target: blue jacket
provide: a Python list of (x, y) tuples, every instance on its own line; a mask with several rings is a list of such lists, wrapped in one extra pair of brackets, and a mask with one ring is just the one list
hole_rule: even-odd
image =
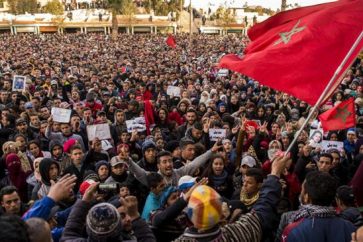
[(150, 220), (150, 214), (151, 212), (160, 208), (160, 196), (155, 195), (153, 192), (150, 192), (146, 200), (141, 217), (146, 221), (149, 222)]
[[(50, 219), (49, 217), (51, 212), (51, 210), (56, 204), (56, 202), (52, 199), (47, 196), (42, 199), (35, 202), (32, 208), (26, 212), (23, 216), (23, 220), (25, 221), (33, 217), (37, 217), (46, 220), (46, 221)], [(54, 242), (58, 242), (63, 232), (64, 228), (62, 227), (57, 227), (52, 229), (51, 234), (52, 232), (52, 237)], [(69, 209), (68, 209), (64, 211), (66, 212), (58, 212), (57, 215), (58, 219), (62, 221), (66, 221), (69, 214)]]
[(351, 242), (351, 233), (356, 230), (355, 226), (350, 222), (338, 217), (334, 217), (332, 218), (307, 218), (296, 221), (298, 222), (293, 223), (286, 227), (284, 232), (282, 236), (282, 241), (287, 242), (309, 242), (313, 241), (322, 242)]

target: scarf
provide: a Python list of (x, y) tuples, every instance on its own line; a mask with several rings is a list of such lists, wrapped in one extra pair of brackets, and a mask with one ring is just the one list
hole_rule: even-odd
[(150, 125), (151, 127), (154, 123), (155, 124), (154, 118), (153, 107), (152, 102), (151, 104), (150, 100), (146, 100), (148, 101), (144, 101), (144, 115), (146, 127), (147, 136), (151, 134), (150, 129)]
[(228, 177), (228, 173), (224, 170), (223, 170), (222, 174), (218, 176), (214, 175), (211, 176), (213, 183), (214, 186), (217, 187), (218, 187), (224, 184), (226, 181)]
[(245, 204), (245, 205), (249, 207), (250, 206), (252, 205), (258, 200), (259, 196), (259, 192), (255, 193), (257, 194), (250, 198), (248, 198), (246, 193), (244, 193), (241, 189), (240, 197), (240, 201)]
[(334, 217), (336, 216), (336, 212), (334, 208), (332, 207), (321, 206), (309, 204), (307, 205), (302, 205), (292, 218), (294, 222), (302, 218), (325, 218)]
[(111, 172), (111, 176), (115, 181), (120, 183), (125, 182), (128, 176), (127, 172), (126, 171), (122, 174), (120, 175), (114, 174), (116, 173)]

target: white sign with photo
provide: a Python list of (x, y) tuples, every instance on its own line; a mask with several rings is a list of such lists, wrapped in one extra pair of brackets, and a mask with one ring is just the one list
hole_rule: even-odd
[(13, 79), (13, 83), (12, 88), (13, 91), (24, 91), (26, 86), (26, 77), (24, 76), (15, 75)]
[(53, 121), (61, 123), (69, 123), (71, 115), (72, 110), (68, 109), (53, 107), (51, 110), (52, 118), (53, 116)]
[(103, 123), (105, 124), (87, 125), (87, 135), (90, 142), (96, 138), (97, 138), (100, 140), (112, 139), (111, 138), (110, 127), (108, 123)]
[(180, 97), (181, 93), (180, 87), (174, 86), (168, 86), (167, 91), (167, 95), (176, 97)]
[(128, 133), (132, 133), (132, 131), (136, 129), (138, 132), (142, 132), (146, 131), (146, 125), (145, 118), (143, 117), (139, 117), (131, 120), (127, 120), (126, 123)]
[(224, 129), (209, 129), (209, 137), (211, 141), (218, 141), (218, 139), (221, 139), (222, 140), (226, 138), (226, 130)]
[(323, 130), (321, 129), (312, 129), (311, 131), (310, 129), (309, 141), (309, 145), (310, 145), (315, 148), (321, 146), (321, 145), (323, 138)]
[(331, 149), (335, 149), (339, 151), (340, 152), (342, 152), (344, 148), (344, 144), (343, 142), (335, 141), (331, 141), (323, 140), (322, 143), (322, 151), (325, 152)]

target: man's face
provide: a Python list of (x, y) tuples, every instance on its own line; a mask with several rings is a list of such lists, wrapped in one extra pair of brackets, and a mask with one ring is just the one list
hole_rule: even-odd
[(122, 225), (122, 230), (126, 232), (126, 233), (130, 233), (132, 230), (131, 218), (130, 217), (127, 213), (127, 210), (125, 206), (122, 206), (118, 208), (118, 211), (120, 214)]
[(72, 133), (71, 126), (68, 124), (61, 124), (61, 131), (64, 136), (70, 136)]
[(63, 151), (62, 152), (62, 147), (61, 147), (57, 145), (55, 146), (54, 146), (52, 150), (52, 154), (53, 156), (58, 158), (59, 157), (62, 155)]
[(320, 157), (320, 158), (317, 164), (318, 168), (319, 171), (324, 172), (329, 172), (332, 167), (333, 167), (332, 162), (332, 160), (330, 158), (326, 157)]
[(185, 160), (189, 160), (190, 161), (194, 159), (195, 153), (195, 145), (191, 144), (188, 144), (182, 151), (182, 156)]
[(1, 204), (5, 211), (5, 213), (10, 214), (18, 215), (20, 213), (21, 201), (19, 196), (17, 192), (15, 190), (13, 193), (6, 195), (3, 196), (3, 198), (1, 202)]
[(40, 125), (40, 121), (38, 116), (31, 116), (30, 119), (31, 124), (35, 127), (39, 127)]
[(146, 149), (145, 153), (145, 157), (146, 161), (150, 162), (151, 163), (155, 161), (156, 154), (156, 150), (153, 148), (149, 148), (147, 149)]
[(121, 175), (125, 173), (127, 170), (127, 168), (125, 164), (121, 163), (119, 164), (118, 164), (114, 166), (111, 168), (113, 173), (117, 175)]
[(80, 149), (74, 149), (73, 151), (72, 149), (71, 155), (71, 159), (73, 163), (77, 165), (81, 164), (84, 154), (82, 150)]
[(192, 130), (192, 136), (197, 140), (198, 140), (202, 137), (203, 133), (203, 131), (201, 130), (199, 130), (193, 127)]
[(256, 194), (259, 190), (260, 189), (260, 185), (256, 182), (255, 178), (251, 176), (245, 176), (242, 189), (248, 196), (252, 196)]
[(50, 117), (50, 113), (48, 108), (45, 107), (41, 108), (40, 112), (42, 113), (40, 114), (44, 119), (48, 119)]
[(171, 176), (173, 172), (173, 161), (171, 156), (167, 155), (168, 156), (162, 156), (159, 158), (159, 162), (157, 166), (161, 173), (162, 174), (166, 176)]
[(188, 112), (186, 116), (186, 117), (188, 124), (192, 125), (195, 121), (196, 119), (196, 114), (193, 112)]
[(27, 123), (26, 122), (22, 122), (22, 123), (17, 124), (17, 126), (16, 126), (19, 132), (21, 133), (25, 133), (28, 127)]
[(56, 181), (58, 176), (59, 172), (58, 166), (56, 164), (52, 164), (49, 169), (49, 176), (51, 180)]
[(107, 166), (103, 165), (98, 169), (97, 173), (98, 171), (98, 175), (101, 181), (105, 180), (108, 177), (109, 173), (109, 168)]
[(116, 121), (119, 123), (123, 123), (124, 121), (124, 113), (120, 112), (119, 111), (116, 115)]
[(347, 134), (347, 140), (350, 142), (354, 142), (354, 141), (356, 137), (356, 135), (352, 133), (348, 133), (350, 134)]

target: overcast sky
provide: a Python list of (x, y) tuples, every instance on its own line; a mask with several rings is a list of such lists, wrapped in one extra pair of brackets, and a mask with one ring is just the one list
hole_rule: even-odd
[[(203, 8), (207, 9), (210, 3), (212, 6), (212, 8), (216, 8), (220, 5), (225, 3), (225, 2), (229, 3), (233, 3), (234, 1), (239, 4), (243, 6), (246, 1), (244, 0), (192, 0), (192, 3), (193, 7), (198, 8)], [(248, 5), (258, 5), (275, 10), (281, 6), (281, 0), (249, 0), (247, 1)], [(293, 4), (297, 3), (301, 6), (305, 6), (334, 1), (335, 0), (287, 0), (287, 4)], [(191, 0), (185, 0), (187, 6)]]

